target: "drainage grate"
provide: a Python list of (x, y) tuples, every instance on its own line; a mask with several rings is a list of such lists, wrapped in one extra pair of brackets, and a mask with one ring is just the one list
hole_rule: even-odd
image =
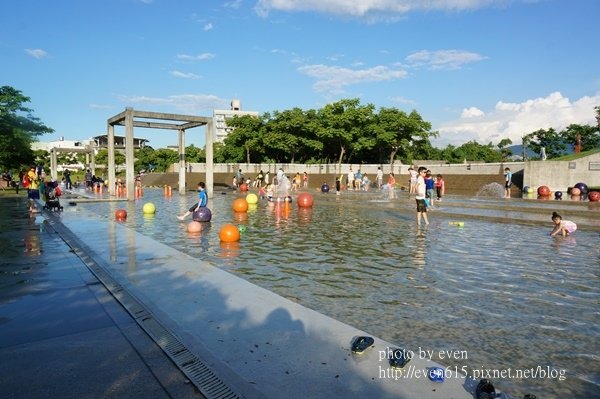
[(241, 397), (233, 391), (210, 369), (169, 331), (155, 319), (151, 312), (122, 286), (95, 260), (89, 256), (91, 249), (84, 244), (67, 228), (62, 224), (54, 214), (47, 215), (49, 223), (52, 227), (106, 288), (121, 304), (143, 329), (199, 390), (206, 397), (210, 399), (235, 399)]

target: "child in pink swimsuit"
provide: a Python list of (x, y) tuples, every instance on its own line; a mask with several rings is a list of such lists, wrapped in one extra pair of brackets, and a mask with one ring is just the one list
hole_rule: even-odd
[(557, 212), (553, 212), (552, 216), (552, 220), (554, 223), (554, 228), (550, 234), (553, 237), (560, 233), (563, 237), (573, 233), (577, 230), (577, 226), (573, 221), (563, 220), (561, 216)]

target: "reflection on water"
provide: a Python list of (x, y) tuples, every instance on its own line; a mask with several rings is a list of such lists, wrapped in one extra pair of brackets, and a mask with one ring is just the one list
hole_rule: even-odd
[[(459, 198), (441, 204), (441, 209), (452, 213), (451, 219), (433, 211), (427, 228), (416, 229), (414, 202), (403, 197), (392, 202), (382, 201), (380, 193), (350, 193), (342, 196), (315, 194), (315, 207), (306, 209), (262, 202), (247, 214), (234, 214), (230, 206), (236, 194), (216, 195), (209, 203), (214, 219), (198, 234), (187, 234), (187, 222), (179, 222), (175, 216), (184, 212), (195, 199), (194, 192), (184, 198), (164, 200), (159, 193), (146, 190), (142, 201), (126, 205), (129, 216), (124, 224), (171, 246), (318, 311), (408, 348), (421, 348), (436, 351), (454, 349), (467, 352), (467, 358), (438, 360), (445, 365), (478, 369), (527, 369), (541, 366), (567, 370), (566, 380), (546, 379), (505, 379), (498, 383), (501, 388), (516, 395), (531, 392), (541, 397), (570, 397), (595, 396), (600, 384), (598, 361), (600, 328), (598, 232), (580, 228), (573, 236), (553, 239), (548, 236), (551, 226), (546, 212), (525, 201), (512, 201), (504, 206), (494, 200)], [(225, 223), (243, 224), (246, 228), (239, 243), (220, 244), (217, 233)], [(460, 214), (493, 215), (507, 219), (507, 224), (469, 218), (462, 229), (448, 224)], [(110, 220), (118, 206), (113, 203), (81, 205)], [(152, 217), (142, 216), (141, 208), (147, 200), (157, 204), (157, 213)], [(538, 224), (525, 225), (514, 222), (523, 218)], [(569, 215), (569, 205), (563, 202), (563, 213)]]

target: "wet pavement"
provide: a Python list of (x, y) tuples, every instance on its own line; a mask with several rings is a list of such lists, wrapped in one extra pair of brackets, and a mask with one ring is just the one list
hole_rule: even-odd
[(0, 197), (0, 398), (199, 398), (203, 397), (164, 353), (106, 289), (49, 223), (43, 213), (29, 214), (25, 196)]

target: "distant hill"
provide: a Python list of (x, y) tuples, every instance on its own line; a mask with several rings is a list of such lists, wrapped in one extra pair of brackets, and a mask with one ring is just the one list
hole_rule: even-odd
[[(523, 152), (523, 145), (513, 145), (506, 148), (511, 151), (512, 154), (511, 159), (514, 160), (522, 160)], [(534, 152), (530, 149), (528, 147), (526, 156), (529, 158), (534, 157), (538, 157), (541, 155), (539, 154)]]

